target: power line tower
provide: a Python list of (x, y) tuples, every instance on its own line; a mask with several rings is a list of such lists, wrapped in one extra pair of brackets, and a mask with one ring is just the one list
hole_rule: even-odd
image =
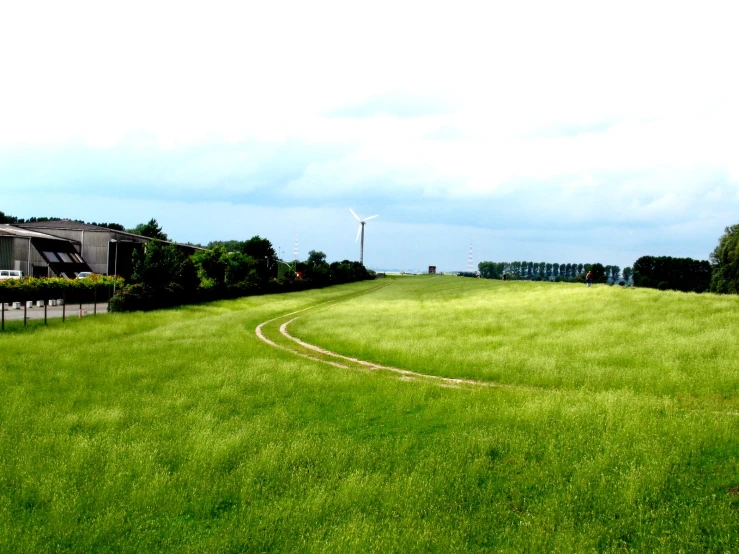
[(469, 250), (468, 257), (467, 269), (466, 271), (471, 273), (475, 272), (475, 270), (473, 262), (473, 258), (472, 241), (470, 240)]
[(293, 256), (294, 260), (298, 261), (298, 236), (296, 233), (295, 237), (295, 241), (294, 246)]

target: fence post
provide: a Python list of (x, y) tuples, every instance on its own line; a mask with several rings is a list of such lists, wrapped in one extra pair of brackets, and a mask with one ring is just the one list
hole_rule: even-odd
[(63, 291), (62, 297), (62, 309), (63, 307), (62, 314), (63, 318), (62, 316), (63, 323), (65, 322), (66, 304), (66, 291)]
[(27, 326), (27, 301), (24, 300), (23, 305), (24, 303), (24, 327)]
[(94, 288), (93, 309), (93, 313), (94, 317), (96, 315), (97, 295), (97, 287)]
[(4, 332), (5, 317), (4, 314), (5, 309), (4, 308), (5, 303), (4, 302), (4, 298), (2, 297), (0, 297), (0, 303), (2, 306), (2, 321), (1, 330)]
[(47, 325), (47, 314), (48, 304), (49, 300), (47, 298), (44, 302), (44, 325)]

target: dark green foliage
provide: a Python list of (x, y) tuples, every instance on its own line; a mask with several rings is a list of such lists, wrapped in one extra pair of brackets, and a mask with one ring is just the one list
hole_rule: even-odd
[(630, 280), (632, 276), (632, 272), (633, 272), (631, 267), (625, 267), (623, 270), (623, 276), (626, 282)]
[(132, 233), (151, 238), (165, 241), (169, 240), (167, 234), (163, 232), (156, 219), (152, 218), (148, 223), (141, 223), (134, 228), (129, 230)]
[[(311, 251), (313, 261), (296, 264), (303, 277), (299, 280), (292, 269), (286, 270), (281, 278), (275, 278), (278, 262), (270, 242), (257, 236), (241, 244), (244, 251), (228, 251), (220, 244), (216, 244), (212, 249), (198, 252), (189, 257), (185, 256), (176, 245), (164, 245), (158, 241), (151, 241), (147, 246), (146, 253), (135, 253), (133, 284), (123, 288), (111, 302), (111, 311), (130, 311), (158, 309), (177, 305), (254, 295), (297, 291), (374, 278), (361, 263), (346, 260), (327, 264), (324, 253)], [(257, 254), (258, 259), (247, 253)]]
[(84, 279), (40, 278), (28, 277), (19, 280), (15, 279), (0, 281), (0, 299), (4, 302), (47, 300), (64, 298), (67, 302), (80, 302), (105, 301), (110, 295), (114, 286), (120, 287), (124, 284), (122, 279), (118, 277), (111, 277), (100, 275), (94, 275)]
[(312, 264), (314, 265), (319, 263), (326, 262), (326, 254), (320, 251), (310, 250), (309, 255), (307, 262), (308, 264)]
[(134, 251), (132, 284), (121, 289), (111, 302), (111, 311), (125, 311), (162, 308), (196, 301), (200, 279), (195, 261), (184, 254), (177, 246), (172, 244), (166, 245), (157, 240), (153, 240), (148, 243), (144, 253), (138, 250)]
[(713, 271), (710, 286), (710, 291), (724, 294), (728, 293), (735, 294), (739, 294), (739, 224), (725, 228), (724, 234), (719, 241), (719, 243), (710, 256)]
[[(0, 211), (0, 224), (5, 223), (9, 224), (22, 223), (47, 222), (50, 221), (60, 221), (66, 218), (52, 217), (31, 217), (27, 219), (7, 215)], [(79, 223), (84, 223), (114, 230), (125, 231), (125, 229), (122, 225), (115, 223), (97, 223), (95, 222), (87, 223), (80, 220), (72, 220)]]
[(368, 271), (365, 266), (357, 261), (351, 261), (345, 260), (339, 263), (335, 262), (331, 264), (330, 268), (333, 281), (337, 283), (346, 283), (369, 279), (373, 278), (373, 274)]
[(177, 282), (180, 264), (184, 261), (185, 255), (174, 245), (165, 245), (157, 240), (152, 240), (146, 246), (145, 253), (135, 250), (133, 254), (133, 274), (131, 279), (132, 283), (143, 283), (155, 289), (161, 289), (173, 282)]
[[(478, 264), (478, 269), (482, 278), (491, 279), (501, 279), (505, 272), (508, 280), (523, 280), (542, 281), (546, 280), (560, 282), (585, 282), (585, 272), (591, 268), (591, 264), (561, 264), (545, 262), (499, 262), (483, 261)], [(609, 278), (615, 281), (620, 271), (619, 266), (607, 266), (608, 270), (600, 264), (594, 264), (601, 267), (597, 270), (598, 278), (593, 280), (597, 282), (606, 282)]]
[(0, 211), (0, 224), (11, 224), (16, 223), (18, 222), (18, 218), (14, 216), (6, 215), (4, 212)]
[(93, 222), (89, 224), (113, 230), (121, 231), (125, 231), (125, 229), (123, 225), (116, 223), (99, 223)]
[(505, 270), (505, 263), (485, 261), (478, 263), (478, 268), (480, 272), (482, 278), (491, 279), (500, 279), (502, 275)]
[(240, 283), (255, 285), (259, 285), (259, 273), (257, 269), (260, 265), (258, 261), (251, 257), (241, 252), (233, 252), (228, 255), (226, 266), (226, 284), (233, 285)]
[(596, 263), (591, 265), (590, 266), (589, 270), (592, 274), (592, 279), (593, 283), (607, 283), (607, 277), (604, 266), (600, 263)]
[(711, 264), (707, 261), (699, 261), (688, 258), (682, 258), (643, 256), (634, 263), (633, 270), (633, 277), (634, 285), (639, 287), (656, 288), (662, 290), (676, 290), (686, 292), (706, 292), (711, 284)]
[(255, 236), (245, 242), (241, 250), (243, 254), (255, 260), (257, 264), (255, 269), (259, 278), (259, 282), (266, 282), (277, 276), (277, 265), (276, 261), (277, 257), (276, 253), (270, 241), (259, 236)]
[(227, 252), (241, 252), (244, 247), (245, 241), (233, 240), (226, 241), (212, 241), (208, 243), (207, 248), (210, 249), (220, 246), (224, 248)]
[(194, 261), (200, 270), (201, 278), (209, 280), (212, 286), (218, 287), (225, 284), (227, 266), (228, 253), (224, 247), (220, 245), (216, 245), (210, 249), (198, 252), (193, 255)]

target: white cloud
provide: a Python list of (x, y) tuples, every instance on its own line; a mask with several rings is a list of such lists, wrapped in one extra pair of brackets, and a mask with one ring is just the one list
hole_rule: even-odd
[[(463, 2), (450, 6), (416, 2), (355, 3), (319, 2), (215, 2), (203, 5), (174, 2), (130, 2), (120, 6), (96, 2), (7, 3), (0, 10), (0, 122), (0, 178), (5, 158), (21, 148), (30, 157), (22, 181), (27, 190), (69, 189), (74, 182), (121, 177), (158, 193), (208, 192), (238, 202), (268, 185), (295, 203), (331, 203), (364, 196), (375, 203), (418, 205), (426, 201), (510, 207), (523, 217), (537, 211), (546, 221), (603, 221), (618, 225), (689, 220), (697, 211), (700, 222), (735, 217), (739, 191), (736, 133), (739, 126), (739, 85), (733, 68), (739, 45), (731, 3), (705, 2), (698, 8), (666, 2), (624, 2), (611, 7), (591, 2)], [(60, 171), (48, 154), (82, 145), (89, 151)], [(127, 150), (126, 164), (104, 167), (119, 149)], [(17, 187), (7, 179), (0, 187)]]

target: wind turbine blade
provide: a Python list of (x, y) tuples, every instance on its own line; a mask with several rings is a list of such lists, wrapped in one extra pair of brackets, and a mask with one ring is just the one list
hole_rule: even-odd
[(350, 208), (349, 209), (350, 211), (357, 221), (361, 221), (361, 220), (354, 211)]
[(360, 223), (355, 241), (355, 244), (358, 241), (361, 233), (362, 227), (361, 223)]
[(379, 216), (379, 213), (378, 215), (374, 215), (366, 218), (364, 220), (365, 222), (371, 219), (375, 218)]

